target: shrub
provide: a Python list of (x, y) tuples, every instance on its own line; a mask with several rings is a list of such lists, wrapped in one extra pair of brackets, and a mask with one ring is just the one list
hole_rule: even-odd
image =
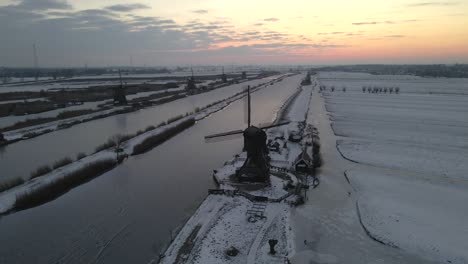
[(77, 154), (76, 159), (79, 160), (80, 160), (86, 157), (86, 154), (82, 152), (81, 152)]
[(320, 151), (320, 144), (318, 142), (314, 141), (313, 142), (313, 162), (314, 168), (317, 168), (322, 166), (322, 159)]
[(99, 152), (106, 149), (116, 146), (116, 142), (111, 139), (110, 138), (107, 142), (100, 145), (95, 148), (95, 153)]
[(131, 134), (127, 134), (129, 135), (121, 135), (120, 140), (120, 142), (124, 142), (134, 137), (136, 135)]
[(6, 180), (1, 183), (0, 184), (0, 192), (2, 192), (11, 188), (15, 187), (24, 183), (24, 180), (21, 178), (16, 178), (12, 179)]
[(46, 174), (52, 171), (52, 168), (49, 166), (45, 165), (38, 168), (30, 174), (30, 179), (32, 179)]
[(62, 119), (74, 117), (82, 115), (84, 115), (96, 112), (96, 110), (88, 109), (81, 109), (83, 110), (78, 110), (66, 111), (60, 112), (57, 116), (58, 119)]
[(73, 162), (73, 160), (67, 157), (65, 158), (64, 158), (55, 162), (52, 167), (54, 169), (56, 169), (64, 166), (69, 164)]
[(181, 118), (185, 117), (183, 115), (179, 115), (168, 119), (167, 122), (167, 124), (169, 124), (181, 119)]
[(155, 129), (156, 127), (151, 125), (147, 127), (146, 128), (144, 131), (147, 132)]
[(20, 210), (30, 208), (44, 203), (54, 199), (73, 188), (74, 187), (86, 182), (98, 176), (115, 167), (116, 161), (112, 159), (95, 162), (70, 173), (64, 177), (56, 180), (46, 185), (37, 188), (29, 192), (17, 195), (15, 205), (15, 209)]
[(195, 124), (195, 118), (191, 118), (187, 120), (182, 122), (176, 126), (173, 127), (163, 131), (161, 133), (147, 138), (140, 143), (134, 146), (134, 147), (132, 155), (135, 155), (143, 153), (148, 151), (169, 139), (170, 138), (184, 130), (189, 127)]

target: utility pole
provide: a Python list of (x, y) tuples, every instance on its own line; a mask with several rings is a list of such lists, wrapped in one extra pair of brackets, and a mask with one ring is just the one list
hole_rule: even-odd
[(34, 63), (35, 75), (35, 79), (37, 82), (38, 78), (39, 70), (38, 58), (36, 45), (37, 44), (33, 43), (33, 57)]

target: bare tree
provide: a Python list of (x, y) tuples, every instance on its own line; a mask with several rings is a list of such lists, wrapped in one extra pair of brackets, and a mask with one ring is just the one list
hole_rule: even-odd
[(121, 134), (117, 134), (111, 137), (111, 141), (113, 141), (115, 146), (116, 160), (119, 163), (121, 163), (128, 155), (125, 153), (123, 147), (122, 149), (122, 144), (124, 141), (124, 136), (120, 135)]

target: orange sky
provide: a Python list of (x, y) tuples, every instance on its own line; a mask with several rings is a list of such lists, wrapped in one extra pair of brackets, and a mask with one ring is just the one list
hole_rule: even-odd
[[(152, 45), (136, 45), (129, 47), (131, 55), (137, 63), (150, 63), (149, 58), (158, 58), (163, 62), (195, 64), (200, 63), (259, 63), (306, 63), (325, 64), (350, 63), (468, 63), (468, 0), (459, 1), (403, 0), (384, 1), (372, 0), (331, 0), (327, 1), (303, 0), (276, 1), (270, 0), (238, 0), (234, 1), (220, 0), (176, 0), (166, 1), (142, 0), (131, 2), (124, 0), (49, 0), (67, 3), (68, 7), (61, 11), (45, 9), (33, 11), (43, 14), (48, 18), (59, 19), (88, 10), (110, 10), (115, 13), (105, 15), (125, 24), (127, 32), (120, 37), (125, 38), (128, 32), (144, 35), (144, 42), (156, 43)], [(79, 28), (80, 31), (101, 29), (98, 21), (93, 26)], [(126, 13), (116, 8), (108, 9), (112, 7), (132, 6)], [(157, 19), (149, 24), (138, 19)], [(160, 45), (162, 35), (166, 38), (173, 38)], [(128, 54), (119, 59), (127, 61)], [(19, 0), (8, 2), (14, 5)], [(72, 57), (73, 62), (81, 59)], [(92, 24), (87, 21), (78, 24)], [(156, 28), (159, 34), (153, 34)], [(87, 51), (83, 50), (83, 57)]]

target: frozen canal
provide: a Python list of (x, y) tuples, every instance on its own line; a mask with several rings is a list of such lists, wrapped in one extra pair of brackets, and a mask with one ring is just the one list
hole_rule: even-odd
[[(182, 225), (203, 199), (212, 185), (211, 172), (242, 149), (242, 139), (205, 144), (203, 137), (208, 134), (235, 129), (244, 128), (244, 104), (241, 99), (232, 104), (226, 109), (207, 118), (146, 154), (129, 158), (124, 164), (86, 184), (79, 186), (56, 200), (38, 207), (0, 218), (0, 263), (147, 263), (156, 258), (169, 238), (169, 232)], [(303, 76), (295, 76), (253, 94), (253, 124), (271, 121), (282, 104), (296, 89)], [(147, 120), (155, 120), (158, 107), (140, 112), (150, 112), (140, 117), (125, 114), (125, 121), (119, 123), (122, 128), (131, 123)], [(189, 104), (192, 109), (196, 103), (190, 97), (176, 106), (183, 107), (183, 103)], [(67, 139), (70, 145), (80, 145), (76, 140)], [(107, 137), (109, 131), (93, 130), (102, 132)]]
[(191, 96), (158, 106), (149, 108), (126, 114), (117, 115), (80, 124), (67, 129), (61, 130), (43, 135), (35, 138), (19, 142), (0, 148), (0, 166), (1, 170), (0, 179), (20, 177), (27, 179), (31, 171), (40, 166), (46, 165), (50, 165), (57, 160), (67, 156), (73, 158), (80, 152), (88, 153), (93, 152), (95, 147), (104, 143), (112, 136), (116, 134), (129, 134), (144, 129), (150, 125), (156, 125), (172, 117), (194, 111), (195, 107), (203, 107), (211, 103), (228, 97), (242, 90), (247, 84), (252, 86), (272, 80), (273, 77), (266, 78), (228, 86), (202, 94)]

